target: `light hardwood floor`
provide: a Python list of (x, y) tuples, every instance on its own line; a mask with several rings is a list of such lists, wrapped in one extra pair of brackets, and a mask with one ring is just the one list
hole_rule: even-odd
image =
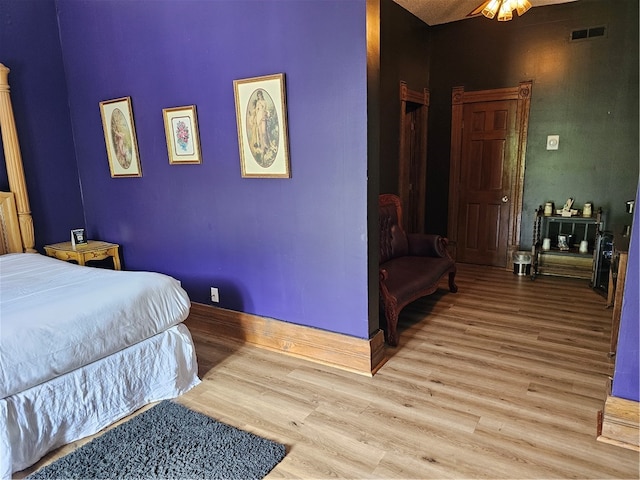
[[(178, 400), (219, 420), (287, 445), (286, 457), (267, 477), (314, 479), (327, 478), (639, 478), (639, 453), (596, 441), (597, 410), (602, 409), (613, 364), (608, 358), (611, 311), (604, 308), (605, 299), (590, 289), (587, 281), (548, 277), (518, 277), (505, 270), (459, 264), (458, 294), (449, 294), (444, 281), (440, 291), (405, 308), (400, 321), (400, 347), (388, 350), (389, 360), (372, 379), (250, 346), (221, 341), (199, 323), (189, 324), (196, 344), (202, 383)], [(48, 455), (38, 466), (53, 460), (84, 442), (76, 442)]]

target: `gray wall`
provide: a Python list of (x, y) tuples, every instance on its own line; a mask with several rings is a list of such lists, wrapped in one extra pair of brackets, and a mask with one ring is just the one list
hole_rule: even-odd
[(382, 0), (381, 5), (381, 75), (380, 79), (381, 97), (380, 162), (380, 193), (398, 193), (398, 169), (400, 114), (400, 81), (405, 81), (410, 90), (421, 91), (429, 85), (428, 43), (430, 27), (391, 0)]
[[(617, 230), (630, 221), (624, 210), (626, 201), (635, 198), (638, 181), (638, 113), (638, 0), (582, 0), (568, 4), (533, 8), (522, 17), (503, 23), (479, 17), (431, 28), (431, 52), (430, 77), (431, 103), (429, 128), (427, 224), (437, 231), (446, 232), (447, 213), (452, 87), (462, 85), (467, 91), (515, 86), (522, 80), (533, 79), (533, 85), (527, 148), (521, 240), (521, 248), (530, 248), (533, 217), (537, 206), (549, 200), (561, 205), (572, 196), (579, 208), (588, 200), (605, 211), (607, 229)], [(576, 42), (568, 41), (572, 30), (606, 24), (606, 37)], [(550, 134), (560, 134), (559, 151), (546, 151), (546, 137)]]

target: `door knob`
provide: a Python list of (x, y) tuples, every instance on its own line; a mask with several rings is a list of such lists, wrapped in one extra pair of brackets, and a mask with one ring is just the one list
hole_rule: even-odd
[(507, 203), (509, 199), (510, 198), (506, 195), (504, 196), (503, 196), (501, 200), (502, 200), (503, 203)]

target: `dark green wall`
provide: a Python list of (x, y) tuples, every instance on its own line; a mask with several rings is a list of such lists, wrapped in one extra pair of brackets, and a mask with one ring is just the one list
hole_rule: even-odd
[(380, 11), (380, 64), (380, 92), (381, 96), (380, 115), (380, 193), (398, 193), (398, 164), (400, 113), (400, 81), (405, 81), (410, 90), (422, 91), (429, 83), (428, 53), (429, 47), (428, 39), (430, 27), (391, 0), (381, 0)]
[[(607, 229), (617, 230), (630, 221), (625, 211), (625, 201), (635, 198), (639, 172), (638, 37), (638, 0), (582, 0), (566, 4), (533, 8), (522, 17), (503, 23), (481, 17), (430, 28), (431, 40), (430, 89), (431, 93), (427, 185), (427, 224), (437, 231), (446, 231), (447, 211), (452, 87), (462, 85), (467, 91), (515, 86), (522, 80), (533, 80), (533, 85), (526, 162), (521, 247), (530, 248), (532, 223), (535, 208), (547, 200), (562, 205), (568, 197), (573, 197), (578, 207), (589, 201), (606, 212)], [(606, 37), (576, 42), (568, 41), (572, 30), (606, 24)], [(546, 137), (550, 134), (560, 134), (559, 151), (546, 151)]]

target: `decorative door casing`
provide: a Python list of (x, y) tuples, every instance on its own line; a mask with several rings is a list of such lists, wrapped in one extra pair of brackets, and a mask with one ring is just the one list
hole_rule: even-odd
[(398, 192), (404, 213), (403, 227), (407, 233), (424, 233), (426, 194), (427, 131), (428, 116), (430, 97), (429, 91), (425, 88), (422, 92), (410, 90), (405, 82), (400, 81), (400, 130), (399, 153)]

